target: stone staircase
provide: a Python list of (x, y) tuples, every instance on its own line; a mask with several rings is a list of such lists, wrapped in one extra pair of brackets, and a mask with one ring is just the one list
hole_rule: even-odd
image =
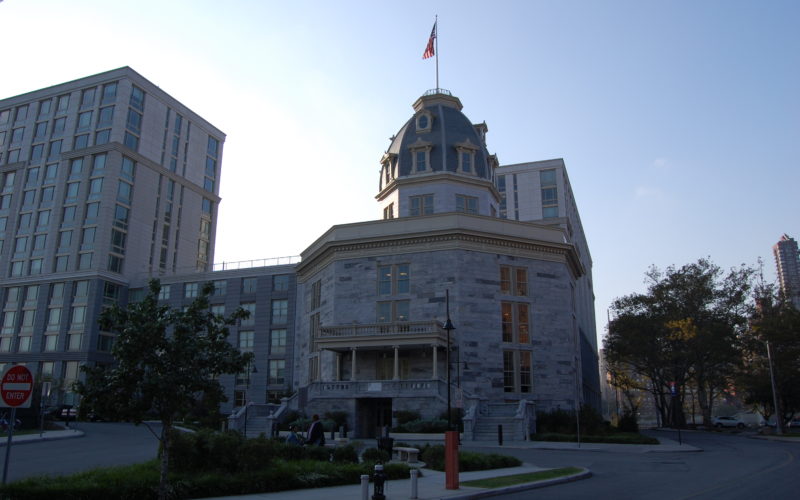
[(489, 441), (498, 442), (498, 425), (503, 427), (503, 442), (518, 441), (527, 439), (525, 427), (528, 424), (522, 420), (519, 415), (520, 405), (517, 403), (491, 403), (485, 405), (479, 413), (475, 415), (475, 420), (472, 432), (472, 441)]
[(246, 438), (255, 438), (262, 434), (262, 433), (269, 437), (270, 431), (267, 427), (268, 418), (265, 416), (248, 415), (245, 429), (242, 429)]

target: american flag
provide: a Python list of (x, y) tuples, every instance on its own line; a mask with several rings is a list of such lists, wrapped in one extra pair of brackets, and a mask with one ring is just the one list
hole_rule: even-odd
[(432, 31), (422, 58), (425, 59), (435, 56), (434, 43), (436, 36), (436, 31), (437, 27), (435, 22), (433, 26)]

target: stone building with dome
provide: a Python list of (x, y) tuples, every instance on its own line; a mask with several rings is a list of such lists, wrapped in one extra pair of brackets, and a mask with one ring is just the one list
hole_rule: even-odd
[[(487, 148), (487, 124), (474, 124), (463, 114), (461, 101), (442, 88), (428, 92), (413, 103), (413, 113), (394, 136), (380, 161), (375, 217), (363, 222), (333, 226), (309, 245), (298, 259), (213, 266), (217, 189), (224, 135), (127, 67), (0, 101), (0, 159), (7, 200), (33, 200), (38, 190), (59, 193), (52, 214), (76, 210), (75, 201), (59, 194), (77, 186), (79, 156), (95, 166), (83, 181), (94, 186), (117, 176), (136, 194), (135, 203), (125, 206), (125, 240), (148, 246), (149, 264), (106, 269), (99, 258), (91, 268), (58, 268), (65, 220), (36, 229), (53, 249), (24, 256), (41, 262), (53, 252), (55, 267), (12, 266), (0, 284), (3, 312), (0, 363), (24, 363), (55, 389), (45, 405), (79, 404), (71, 388), (82, 364), (112, 364), (113, 332), (99, 332), (96, 320), (104, 306), (138, 300), (151, 277), (161, 278), (163, 303), (180, 308), (194, 300), (203, 282), (213, 281), (212, 312), (225, 315), (242, 306), (252, 315), (231, 329), (231, 342), (255, 356), (246, 373), (221, 377), (228, 399), (221, 411), (230, 414), (229, 425), (258, 436), (291, 409), (307, 414), (346, 411), (351, 436), (370, 437), (396, 422), (397, 411), (417, 411), (424, 418), (440, 417), (449, 406), (463, 410), (465, 438), (493, 437), (500, 422), (514, 438), (523, 438), (532, 427), (534, 411), (600, 404), (591, 258), (563, 160), (557, 159), (503, 166)], [(48, 159), (63, 176), (39, 176), (38, 135), (24, 132), (29, 126), (48, 131), (50, 102), (71, 102), (63, 113), (78, 120), (92, 106), (128, 102), (145, 114), (134, 135), (125, 128), (140, 112), (128, 110), (128, 121), (113, 120), (120, 134), (95, 132), (93, 146), (74, 140), (64, 152), (51, 150)], [(99, 214), (120, 213), (119, 193), (95, 198), (88, 192), (80, 257), (86, 250), (86, 234), (98, 234), (93, 251), (118, 247), (98, 237), (119, 232), (120, 222), (110, 216), (89, 221), (89, 206)], [(171, 240), (172, 184), (178, 185), (184, 221), (198, 218), (198, 234), (186, 230)], [(168, 132), (200, 159), (141, 148), (129, 136), (153, 146)], [(128, 78), (137, 84), (100, 102), (93, 94)], [(27, 229), (10, 220), (7, 228), (18, 228), (16, 248)], [(98, 170), (98, 157), (123, 159)], [(187, 117), (191, 118), (193, 142), (188, 142)], [(197, 132), (202, 126), (214, 133), (212, 139)], [(140, 254), (127, 248), (126, 263)]]

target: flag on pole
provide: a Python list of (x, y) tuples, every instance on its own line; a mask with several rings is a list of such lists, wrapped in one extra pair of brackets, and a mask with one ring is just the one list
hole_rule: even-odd
[(432, 31), (425, 50), (423, 54), (422, 58), (425, 59), (432, 57), (435, 55), (434, 45), (436, 37), (437, 36), (436, 31), (437, 27), (435, 22), (433, 26)]

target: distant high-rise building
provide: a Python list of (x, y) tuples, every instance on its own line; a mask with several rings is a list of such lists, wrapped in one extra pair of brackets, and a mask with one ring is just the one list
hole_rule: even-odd
[(800, 308), (800, 256), (797, 241), (785, 234), (781, 238), (773, 247), (773, 253), (775, 257), (778, 278), (781, 292), (793, 303), (796, 308)]
[(39, 377), (60, 380), (67, 394), (81, 364), (110, 363), (114, 334), (100, 331), (96, 320), (105, 305), (127, 300), (127, 289), (133, 278), (210, 270), (213, 259), (220, 164), (225, 134), (131, 69), (125, 67), (0, 100), (0, 312), (0, 365), (11, 362), (30, 364)]

